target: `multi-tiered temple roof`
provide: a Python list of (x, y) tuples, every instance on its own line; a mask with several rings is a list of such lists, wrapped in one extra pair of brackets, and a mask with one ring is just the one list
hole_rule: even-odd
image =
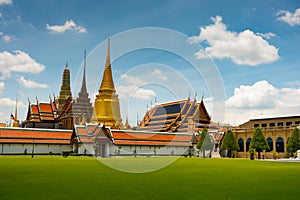
[(204, 127), (209, 128), (213, 125), (210, 123), (211, 118), (208, 113), (202, 99), (201, 102), (192, 101), (188, 99), (189, 100), (184, 100), (168, 103), (157, 105), (146, 112), (144, 117), (140, 124), (141, 130), (146, 131), (171, 132), (188, 132), (201, 131)]

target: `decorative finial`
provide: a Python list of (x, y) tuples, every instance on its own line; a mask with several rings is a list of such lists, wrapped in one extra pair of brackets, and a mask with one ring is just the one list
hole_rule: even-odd
[(188, 99), (186, 100), (190, 101), (190, 98), (191, 92), (189, 92)]
[(197, 92), (195, 93), (194, 102), (198, 101), (197, 100), (196, 98), (197, 96)]
[(27, 97), (27, 99), (29, 103), (30, 105), (31, 103), (29, 97)]
[(110, 38), (108, 38), (108, 42), (107, 51), (106, 64), (106, 66), (110, 65)]
[(37, 105), (39, 102), (38, 97), (36, 96)]
[(66, 68), (68, 68), (68, 61), (66, 61)]

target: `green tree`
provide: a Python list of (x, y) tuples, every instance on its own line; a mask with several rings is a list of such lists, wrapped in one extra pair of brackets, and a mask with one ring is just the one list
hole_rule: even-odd
[(287, 147), (287, 151), (291, 154), (291, 157), (293, 157), (293, 155), (296, 151), (300, 149), (299, 131), (299, 129), (294, 127), (293, 132), (291, 136), (288, 141)]
[(234, 150), (239, 150), (239, 146), (233, 133), (231, 130), (229, 130), (225, 133), (220, 150), (228, 150), (228, 157), (231, 157), (231, 151)]
[(206, 128), (204, 128), (201, 133), (200, 138), (197, 144), (197, 148), (203, 152), (203, 157), (205, 157), (205, 150), (212, 150), (213, 146), (213, 142), (212, 142), (210, 137)]
[(251, 149), (255, 149), (258, 154), (258, 159), (261, 159), (260, 153), (264, 150), (269, 150), (270, 148), (261, 129), (259, 128), (257, 128), (254, 133), (254, 135), (249, 147)]

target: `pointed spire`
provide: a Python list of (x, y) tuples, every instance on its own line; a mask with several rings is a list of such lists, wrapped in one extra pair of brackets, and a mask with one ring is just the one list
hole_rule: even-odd
[(194, 102), (198, 101), (197, 100), (197, 92), (195, 93)]
[(103, 92), (106, 91), (114, 93), (115, 91), (114, 83), (113, 81), (111, 65), (110, 60), (110, 39), (108, 39), (108, 44), (107, 51), (106, 62), (104, 71), (102, 80), (101, 85), (99, 89), (99, 92)]
[(86, 93), (87, 93), (86, 80), (86, 49), (84, 52), (84, 69), (82, 83), (81, 92)]
[(106, 62), (105, 66), (111, 65), (110, 60), (110, 37), (108, 40), (107, 54), (106, 57)]
[(17, 120), (18, 110), (17, 112), (18, 108), (18, 96), (16, 96), (16, 102), (15, 113), (14, 118), (13, 127), (18, 127), (19, 125), (18, 118)]
[(16, 121), (17, 119), (18, 110), (17, 112), (18, 109), (18, 96), (16, 96), (16, 102), (15, 113), (15, 117), (14, 115), (15, 119)]

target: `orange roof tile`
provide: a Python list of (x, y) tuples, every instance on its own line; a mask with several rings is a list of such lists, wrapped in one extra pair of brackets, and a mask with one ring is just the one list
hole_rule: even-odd
[(140, 145), (151, 146), (149, 145), (154, 146), (152, 145), (159, 146), (167, 146), (165, 145), (172, 146), (189, 146), (190, 144), (190, 142), (171, 142), (155, 141), (138, 141), (122, 140), (118, 140), (114, 141), (114, 144), (119, 145)]
[(37, 105), (33, 105), (32, 103), (31, 108), (31, 114), (38, 114), (39, 116), (39, 110)]
[(142, 132), (134, 133), (136, 132), (117, 132), (113, 130), (112, 131), (112, 132), (114, 140), (124, 139), (129, 140), (138, 140), (157, 141), (190, 141), (192, 137), (192, 135), (184, 135), (176, 134), (178, 135), (170, 134), (162, 134), (160, 133), (146, 134)]
[(72, 132), (71, 130), (67, 131), (68, 130), (47, 129), (37, 129), (17, 128), (10, 128), (4, 127), (6, 128), (0, 128), (0, 138), (2, 142), (11, 143), (15, 143), (18, 141), (28, 143), (32, 143), (33, 140), (35, 140), (35, 143), (40, 143), (38, 142), (45, 143), (70, 143)]
[(42, 112), (45, 113), (53, 113), (53, 111), (51, 105), (52, 104), (43, 103), (39, 103), (39, 107), (41, 114)]
[(37, 144), (70, 144), (70, 140), (62, 140), (46, 139), (33, 139), (35, 140), (31, 139), (1, 139), (0, 137), (0, 143), (27, 143), (34, 144), (32, 143)]

